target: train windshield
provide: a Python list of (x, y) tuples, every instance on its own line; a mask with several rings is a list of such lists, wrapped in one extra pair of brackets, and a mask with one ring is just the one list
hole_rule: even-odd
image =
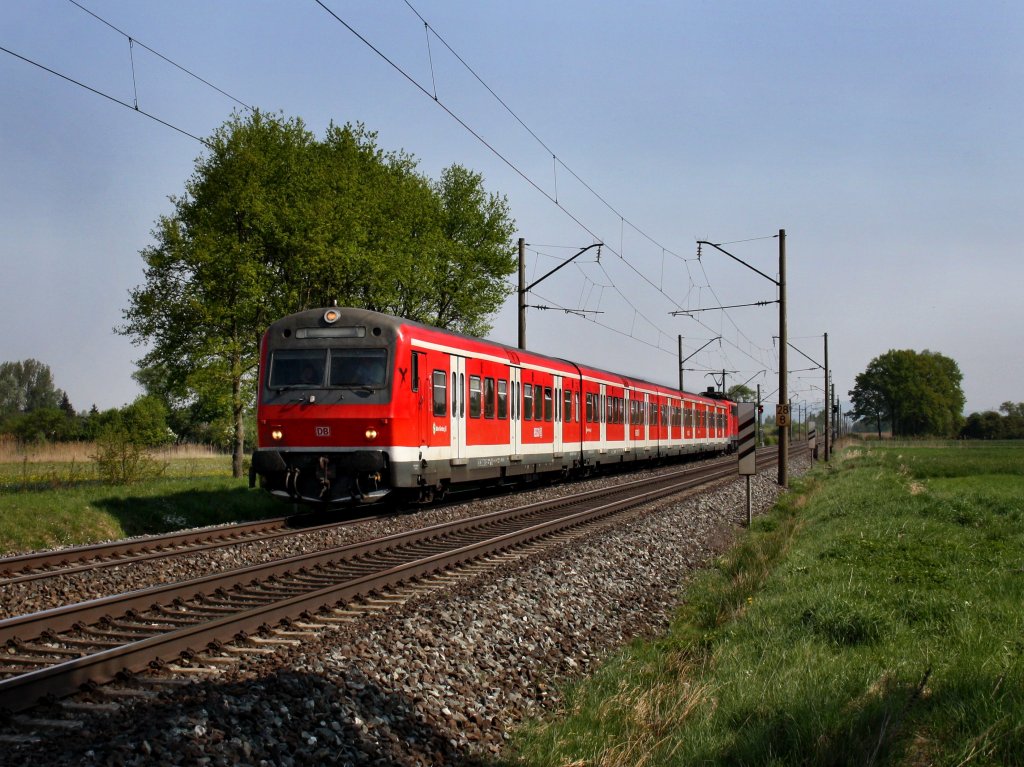
[(294, 350), (277, 350), (271, 355), (270, 370), (267, 385), (272, 389), (295, 387), (321, 388), (330, 387), (355, 387), (378, 388), (385, 386), (387, 375), (387, 349), (298, 349)]
[(289, 387), (323, 387), (324, 383), (327, 357), (327, 349), (304, 349), (302, 350), (280, 350), (273, 353), (268, 382), (269, 387), (275, 389)]
[(387, 349), (331, 349), (330, 354), (330, 368), (329, 385), (333, 387), (362, 387), (379, 388), (385, 385), (387, 369)]

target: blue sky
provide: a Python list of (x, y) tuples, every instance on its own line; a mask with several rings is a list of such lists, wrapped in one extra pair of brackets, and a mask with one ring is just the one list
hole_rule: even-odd
[[(771, 276), (777, 271), (777, 231), (786, 229), (791, 342), (819, 363), (826, 331), (837, 392), (842, 400), (870, 359), (892, 348), (940, 351), (959, 362), (969, 412), (1024, 399), (1024, 355), (1019, 354), (1022, 270), (1024, 6), (1010, 2), (642, 2), (638, 3), (409, 1), (436, 34), (430, 34), (405, 0), (324, 3), (431, 95), (417, 87), (314, 2), (78, 0), (110, 24), (247, 104), (301, 118), (320, 136), (329, 122), (365, 122), (384, 149), (403, 149), (419, 158), (421, 171), (434, 178), (454, 162), (480, 171), (489, 190), (505, 195), (528, 247), (528, 274), (535, 279), (596, 238), (605, 243), (599, 264), (588, 254), (536, 288), (528, 303), (599, 312), (582, 317), (555, 310), (529, 310), (528, 347), (669, 383), (676, 380), (677, 335), (683, 335), (685, 355), (721, 335), (687, 364), (686, 388), (702, 389), (713, 381), (704, 369), (729, 370), (729, 384), (750, 379), (768, 394), (777, 388), (777, 311), (773, 305), (673, 316), (669, 312), (775, 299), (773, 285), (706, 247), (697, 261), (697, 239), (713, 240)], [(140, 251), (152, 242), (151, 230), (192, 173), (200, 142), (0, 51), (0, 255), (5, 271), (0, 360), (41, 359), (78, 409), (124, 405), (140, 393), (130, 376), (142, 351), (112, 331), (143, 275)], [(36, 0), (0, 4), (0, 45), (198, 136), (210, 135), (239, 104), (168, 64), (66, 0)], [(793, 399), (821, 403), (821, 376), (800, 353), (789, 353)], [(515, 344), (514, 298), (494, 319), (493, 339)], [(532, 137), (445, 47), (446, 42), (538, 138)], [(501, 159), (450, 117), (431, 97), (436, 97), (500, 153)]]

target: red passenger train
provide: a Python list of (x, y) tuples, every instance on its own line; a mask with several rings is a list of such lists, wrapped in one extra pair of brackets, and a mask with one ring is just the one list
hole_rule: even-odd
[(302, 503), (336, 505), (376, 501), (396, 491), (426, 502), (463, 483), (485, 483), (594, 470), (608, 465), (686, 455), (722, 453), (736, 448), (737, 426), (735, 405), (730, 401), (694, 394), (566, 360), (553, 358), (362, 309), (330, 308), (295, 313), (272, 324), (262, 339), (258, 399), (258, 446), (253, 455), (250, 479), (281, 498)]

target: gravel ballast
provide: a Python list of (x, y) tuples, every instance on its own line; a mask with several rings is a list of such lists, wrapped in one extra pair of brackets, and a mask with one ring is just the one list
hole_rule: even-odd
[[(664, 629), (689, 576), (729, 545), (746, 515), (744, 482), (738, 478), (680, 500), (658, 503), (624, 524), (612, 525), (414, 597), (382, 613), (312, 635), (273, 654), (248, 656), (218, 677), (196, 677), (189, 686), (170, 688), (155, 700), (123, 706), (118, 713), (87, 719), (80, 733), (48, 733), (41, 744), (21, 746), (0, 744), (0, 763), (110, 765), (174, 764), (245, 765), (371, 764), (403, 765), (474, 764), (500, 751), (509, 730), (557, 702), (557, 684), (581, 675), (628, 640)], [(780, 492), (773, 469), (752, 478), (754, 513), (770, 508)], [(793, 474), (806, 468), (807, 458), (794, 458), (790, 464)]]

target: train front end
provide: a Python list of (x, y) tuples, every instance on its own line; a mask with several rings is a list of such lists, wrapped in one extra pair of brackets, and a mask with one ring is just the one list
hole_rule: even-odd
[(392, 392), (395, 376), (396, 347), (401, 335), (401, 324), (396, 318), (360, 309), (329, 308), (302, 312), (284, 318), (271, 325), (262, 340), (257, 409), (258, 448), (253, 453), (249, 486), (255, 486), (258, 477), (260, 486), (279, 498), (298, 503), (334, 507), (382, 500), (391, 490), (390, 472), (394, 406)]

